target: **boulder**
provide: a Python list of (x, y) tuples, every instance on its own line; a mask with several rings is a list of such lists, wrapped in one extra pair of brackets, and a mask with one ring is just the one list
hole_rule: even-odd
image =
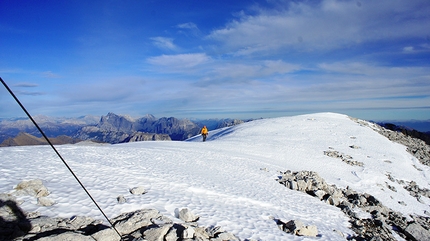
[(199, 218), (199, 217), (195, 215), (186, 208), (182, 209), (181, 209), (178, 214), (178, 218), (185, 222), (193, 222), (198, 220)]
[(136, 195), (141, 195), (146, 193), (147, 192), (143, 186), (138, 186), (140, 187), (134, 187), (129, 190), (131, 194)]
[(69, 231), (70, 232), (59, 233), (61, 234), (56, 234), (45, 237), (43, 237), (36, 240), (40, 241), (83, 241), (93, 241), (95, 240), (93, 237), (84, 235), (82, 234)]
[(164, 241), (165, 239), (166, 234), (168, 233), (170, 229), (173, 225), (171, 224), (169, 225), (160, 226), (148, 229), (143, 232), (143, 235), (146, 240), (157, 241)]
[(423, 240), (430, 240), (430, 231), (423, 228), (422, 226), (415, 222), (413, 222), (408, 225), (405, 230), (405, 234), (408, 235), (406, 236), (412, 240), (418, 240), (416, 241)]
[(117, 233), (111, 228), (107, 228), (109, 229), (104, 229), (95, 233), (92, 235), (91, 235), (95, 240), (100, 241), (120, 241), (121, 239)]
[(141, 209), (143, 210), (138, 210), (133, 212), (125, 213), (111, 220), (114, 226), (118, 231), (121, 235), (128, 234), (143, 227), (149, 226), (149, 225), (153, 224), (151, 220), (152, 219), (161, 216), (159, 212), (160, 211), (158, 211), (154, 209)]
[(41, 206), (51, 206), (55, 204), (55, 201), (52, 200), (46, 197), (40, 197), (38, 198), (37, 199), (37, 204)]
[(42, 180), (38, 179), (33, 179), (35, 180), (24, 181), (20, 182), (15, 188), (16, 191), (12, 194), (19, 196), (25, 195), (29, 195), (35, 197), (45, 197), (49, 195), (49, 193), (47, 189), (43, 184)]
[(126, 198), (122, 195), (121, 195), (117, 197), (118, 204), (122, 204), (126, 202)]
[(301, 236), (305, 236), (316, 237), (318, 235), (318, 231), (316, 226), (312, 225), (308, 226), (306, 226), (302, 227), (295, 231), (296, 235)]

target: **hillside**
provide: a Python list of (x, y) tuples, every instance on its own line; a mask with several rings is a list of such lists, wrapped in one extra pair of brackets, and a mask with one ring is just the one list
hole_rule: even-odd
[[(196, 136), (182, 142), (139, 142), (114, 145), (67, 145), (58, 147), (59, 151), (107, 215), (112, 218), (124, 213), (147, 208), (155, 209), (174, 222), (186, 225), (178, 216), (179, 210), (186, 208), (199, 217), (197, 224), (206, 227), (218, 226), (242, 240), (310, 240), (314, 238), (298, 237), (281, 229), (291, 220), (299, 220), (307, 225), (316, 227), (319, 240), (343, 240), (357, 236), (359, 232), (367, 233), (372, 226), (376, 231), (371, 235), (383, 235), (383, 240), (411, 240), (415, 238), (429, 237), (426, 230), (430, 215), (430, 167), (423, 164), (406, 150), (405, 146), (394, 142), (379, 133), (379, 126), (332, 112), (299, 116), (258, 120), (209, 132), (208, 140), (201, 143), (201, 136)], [(30, 195), (17, 196), (23, 210), (53, 217), (90, 216), (99, 219), (104, 219), (61, 162), (47, 146), (0, 148), (0, 168), (4, 174), (0, 178), (0, 193), (14, 194), (13, 187), (23, 180), (41, 179), (49, 192), (47, 198), (56, 203), (52, 206), (37, 206), (37, 198)], [(322, 186), (320, 190), (310, 191), (314, 184), (305, 182), (312, 176)], [(135, 187), (141, 187), (146, 190), (143, 195), (135, 195), (129, 192)], [(162, 221), (157, 221), (158, 227), (164, 225)]]

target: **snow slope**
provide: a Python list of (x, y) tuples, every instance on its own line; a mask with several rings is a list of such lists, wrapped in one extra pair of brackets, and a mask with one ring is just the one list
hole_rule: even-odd
[[(182, 222), (175, 217), (175, 210), (186, 207), (201, 217), (198, 222), (202, 226), (219, 226), (242, 239), (271, 240), (309, 240), (313, 238), (297, 237), (279, 230), (272, 218), (284, 220), (301, 220), (307, 225), (316, 225), (322, 240), (345, 240), (334, 229), (347, 235), (353, 233), (349, 228), (348, 218), (338, 209), (305, 194), (287, 189), (276, 181), (280, 171), (299, 171), (304, 170), (315, 171), (329, 183), (343, 188), (348, 186), (356, 191), (369, 193), (379, 199), (384, 205), (403, 213), (424, 215), (425, 210), (430, 211), (430, 199), (423, 197), (424, 203), (420, 203), (398, 184), (388, 180), (387, 173), (399, 180), (409, 181), (414, 180), (420, 186), (429, 188), (430, 184), (430, 168), (422, 164), (406, 151), (406, 147), (390, 141), (367, 126), (358, 124), (345, 115), (330, 113), (321, 113), (301, 116), (257, 120), (239, 125), (209, 132), (208, 140), (203, 143), (199, 135), (183, 142), (142, 142), (112, 145), (88, 144), (57, 146), (58, 150), (109, 217), (115, 217), (121, 213), (144, 208), (154, 208), (175, 221)], [(42, 179), (51, 194), (47, 196), (57, 202), (53, 207), (41, 207), (36, 205), (36, 199), (32, 197), (21, 197), (25, 202), (20, 206), (26, 211), (40, 211), (43, 215), (67, 217), (82, 215), (104, 219), (54, 152), (47, 146), (0, 148), (0, 193), (11, 193), (16, 185), (23, 180)], [(323, 151), (334, 150), (352, 156), (354, 160), (365, 163), (363, 167), (349, 165), (336, 158), (326, 156)], [(149, 191), (145, 194), (137, 196), (129, 193), (129, 189), (138, 186), (143, 186)], [(123, 194), (127, 199), (126, 203), (118, 204), (116, 198)], [(396, 188), (397, 192), (388, 189), (386, 183)], [(359, 147), (353, 150), (352, 145)]]

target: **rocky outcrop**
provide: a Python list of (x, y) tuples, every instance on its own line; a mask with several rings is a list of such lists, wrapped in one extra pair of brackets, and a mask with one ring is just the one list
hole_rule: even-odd
[(156, 134), (150, 133), (136, 132), (123, 140), (122, 142), (130, 142), (149, 141), (170, 141), (172, 140), (169, 135), (165, 134)]
[[(338, 188), (334, 185), (330, 185), (323, 180), (316, 172), (308, 171), (304, 171), (296, 172), (286, 171), (279, 177), (278, 182), (290, 189), (303, 192), (315, 197), (322, 201), (339, 208), (347, 215), (349, 216), (352, 229), (357, 235), (346, 238), (350, 240), (397, 240), (392, 233), (393, 229), (398, 235), (407, 240), (430, 240), (430, 218), (416, 215), (413, 215), (407, 218), (400, 213), (390, 209), (382, 204), (381, 202), (371, 195), (364, 193), (359, 193), (347, 187), (346, 189)], [(371, 218), (360, 218), (354, 209), (359, 208), (369, 214)]]
[[(102, 220), (96, 220), (90, 217), (76, 216), (69, 218), (52, 218), (40, 216), (34, 217), (27, 217), (15, 204), (14, 211), (15, 214), (19, 212), (23, 215), (19, 218), (13, 215), (7, 216), (2, 215), (2, 221), (0, 221), (0, 240), (45, 240), (43, 241), (66, 240), (82, 241), (86, 240), (99, 241), (140, 240), (146, 240), (150, 241), (161, 240), (171, 241), (182, 240), (197, 240), (201, 241), (218, 240), (239, 240), (233, 235), (220, 229), (220, 227), (201, 227), (196, 223), (175, 223), (154, 209), (144, 209), (122, 214), (110, 220), (114, 228), (104, 224)], [(9, 219), (13, 216), (14, 221), (3, 221)], [(8, 206), (7, 202), (0, 200), (0, 202), (4, 203)]]
[(421, 163), (425, 165), (430, 166), (430, 146), (428, 145), (422, 140), (406, 135), (404, 133), (397, 131), (393, 131), (385, 128), (377, 124), (372, 123), (354, 118), (350, 118), (354, 121), (364, 126), (368, 126), (382, 135), (386, 137), (390, 140), (397, 143), (401, 144), (407, 147), (407, 151), (417, 158)]
[[(408, 136), (422, 140), (428, 145), (430, 145), (430, 132), (423, 132), (403, 126), (396, 125), (391, 123), (379, 123), (379, 125), (385, 128), (396, 132), (400, 132)], [(428, 127), (430, 124), (430, 123), (428, 120), (427, 122), (423, 121), (422, 124), (422, 125), (426, 125)], [(409, 123), (403, 123), (406, 124), (411, 124)]]
[[(344, 162), (349, 165), (354, 166), (364, 166), (364, 164), (365, 163), (354, 160), (353, 159), (351, 156), (344, 154), (334, 150), (330, 150), (328, 151), (324, 151), (324, 155), (331, 157), (340, 159), (343, 163)], [(357, 148), (354, 146), (350, 147), (353, 148)]]

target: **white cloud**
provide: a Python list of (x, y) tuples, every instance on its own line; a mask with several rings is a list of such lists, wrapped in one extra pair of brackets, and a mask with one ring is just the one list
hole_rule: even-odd
[(260, 9), (259, 14), (251, 15), (241, 14), (239, 19), (230, 22), (223, 28), (212, 31), (206, 38), (221, 42), (222, 46), (231, 52), (243, 55), (266, 51), (276, 51), (283, 48), (304, 50), (305, 51), (343, 48), (365, 42), (382, 40), (389, 41), (405, 38), (421, 38), (429, 34), (429, 30), (425, 26), (430, 26), (430, 5), (425, 1), (409, 1), (401, 0), (393, 1), (389, 0), (371, 1), (359, 4), (355, 1), (324, 0), (317, 4), (311, 1), (299, 2), (279, 2), (277, 10)]
[(210, 60), (210, 57), (208, 56), (204, 53), (196, 53), (192, 54), (188, 54), (168, 55), (163, 55), (154, 57), (150, 57), (147, 61), (151, 64), (176, 69), (186, 68), (190, 68), (206, 63)]
[(261, 78), (267, 78), (267, 80), (271, 80), (273, 77), (273, 75), (280, 74), (285, 74), (293, 72), (302, 68), (299, 65), (287, 63), (281, 60), (266, 60), (264, 61), (256, 61), (253, 63), (244, 64), (246, 63), (219, 63), (215, 64), (212, 68), (212, 74), (210, 79), (214, 80), (219, 79), (230, 79), (231, 82), (238, 82), (249, 81)]
[(196, 25), (197, 24), (195, 24), (191, 22), (187, 22), (189, 23), (178, 24), (177, 27), (181, 29), (198, 29)]
[(161, 37), (154, 37), (150, 39), (152, 40), (154, 45), (162, 49), (176, 50), (179, 48), (173, 43), (173, 39), (169, 38)]

